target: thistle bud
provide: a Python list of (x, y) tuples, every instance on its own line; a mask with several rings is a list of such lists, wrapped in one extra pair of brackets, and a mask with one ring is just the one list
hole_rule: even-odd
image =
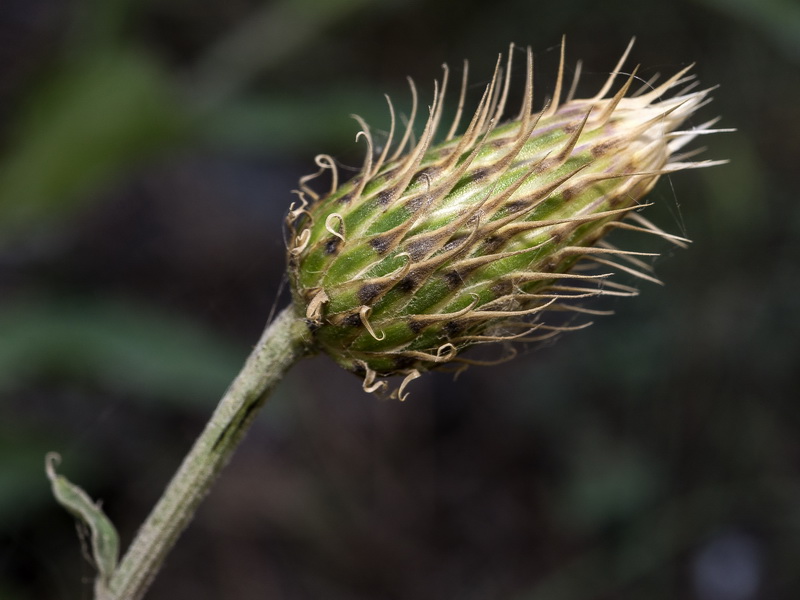
[[(622, 228), (656, 234), (680, 245), (687, 241), (662, 231), (639, 215), (643, 198), (662, 174), (717, 163), (684, 161), (674, 154), (698, 135), (712, 132), (713, 121), (687, 130), (677, 129), (705, 100), (709, 91), (692, 91), (687, 67), (656, 87), (650, 82), (632, 92), (636, 70), (610, 95), (631, 45), (594, 98), (573, 99), (579, 68), (565, 102), (561, 102), (564, 67), (564, 45), (552, 102), (536, 113), (533, 108), (533, 58), (528, 48), (525, 91), (518, 115), (503, 122), (509, 89), (513, 46), (504, 69), (501, 58), (470, 121), (460, 126), (467, 85), (466, 63), (454, 120), (444, 132), (441, 124), (449, 71), (444, 65), (441, 85), (436, 84), (425, 127), (417, 143), (411, 142), (418, 95), (411, 81), (413, 107), (406, 127), (395, 144), (396, 114), (387, 95), (391, 124), (383, 149), (377, 151), (370, 128), (356, 115), (367, 150), (362, 170), (347, 183), (341, 183), (335, 162), (328, 154), (316, 157), (319, 173), (300, 179), (299, 204), (290, 207), (288, 261), (295, 310), (307, 322), (317, 346), (346, 368), (364, 377), (364, 390), (376, 391), (386, 385), (380, 378), (398, 374), (406, 376), (395, 393), (403, 398), (405, 385), (424, 371), (449, 363), (469, 364), (462, 351), (483, 342), (539, 340), (576, 327), (558, 324), (544, 317), (554, 311), (598, 312), (575, 305), (577, 299), (603, 295), (635, 295), (636, 289), (608, 280), (615, 270), (657, 283), (641, 253), (619, 249), (602, 240), (611, 229)], [(320, 195), (308, 185), (312, 178), (329, 171), (332, 182), (329, 192)], [(587, 261), (601, 268), (597, 273), (575, 268)]]

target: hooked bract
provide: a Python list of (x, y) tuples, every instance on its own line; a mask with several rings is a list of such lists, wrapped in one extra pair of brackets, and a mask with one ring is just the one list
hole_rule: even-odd
[[(317, 155), (318, 172), (301, 179), (298, 200), (289, 209), (288, 265), (295, 312), (308, 323), (314, 345), (363, 378), (366, 392), (386, 389), (385, 376), (405, 376), (393, 394), (405, 398), (405, 385), (425, 371), (445, 364), (477, 362), (462, 355), (467, 347), (488, 342), (535, 341), (587, 325), (545, 318), (553, 313), (604, 314), (578, 304), (585, 297), (636, 295), (636, 289), (609, 279), (618, 271), (658, 283), (645, 257), (654, 255), (618, 248), (603, 240), (608, 232), (619, 228), (654, 234), (683, 247), (688, 240), (665, 232), (640, 215), (643, 199), (662, 174), (726, 162), (688, 160), (694, 153), (678, 154), (695, 137), (713, 132), (716, 119), (687, 129), (679, 128), (708, 98), (709, 90), (694, 91), (696, 83), (686, 67), (656, 86), (652, 80), (632, 91), (637, 69), (624, 76), (620, 72), (632, 46), (633, 40), (601, 89), (592, 98), (574, 99), (581, 63), (563, 102), (564, 44), (552, 99), (539, 112), (533, 109), (533, 55), (528, 48), (524, 97), (518, 114), (504, 121), (511, 79), (513, 44), (504, 65), (501, 57), (472, 117), (462, 126), (467, 86), (466, 62), (454, 118), (446, 128), (441, 124), (450, 71), (445, 64), (441, 84), (436, 82), (425, 128), (415, 143), (411, 141), (418, 104), (416, 87), (409, 78), (413, 106), (405, 129), (400, 134), (392, 101), (387, 97), (391, 125), (385, 142), (379, 152), (369, 126), (355, 114), (368, 149), (360, 173), (343, 183), (333, 157)], [(324, 172), (330, 172), (331, 188), (323, 194), (313, 190), (309, 183)], [(611, 93), (618, 77), (623, 83)]]

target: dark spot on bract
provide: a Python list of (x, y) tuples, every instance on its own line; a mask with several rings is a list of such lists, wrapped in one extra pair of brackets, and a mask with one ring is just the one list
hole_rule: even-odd
[(337, 200), (338, 203), (343, 204), (347, 204), (352, 200), (353, 196), (353, 192), (351, 191), (346, 193), (339, 198)]
[(394, 195), (392, 190), (382, 190), (376, 197), (377, 201), (380, 205), (385, 206), (389, 204), (392, 200)]
[(416, 274), (414, 273), (408, 273), (396, 286), (397, 289), (403, 292), (409, 293), (415, 290), (418, 284)]
[(427, 183), (440, 171), (439, 167), (432, 166), (426, 168), (419, 172), (417, 176), (418, 181)]
[(366, 375), (366, 368), (364, 364), (360, 362), (354, 362), (351, 368), (352, 372), (357, 375), (363, 377)]
[(307, 327), (312, 334), (318, 330), (320, 328), (321, 324), (320, 322), (310, 319), (304, 319), (305, 323)]
[(419, 239), (413, 240), (406, 244), (405, 250), (410, 254), (413, 261), (420, 261), (431, 248), (434, 245), (435, 239), (434, 237), (425, 237)]
[(368, 283), (361, 286), (357, 292), (357, 297), (360, 302), (365, 305), (370, 305), (377, 296), (381, 293), (384, 288), (384, 285), (379, 283)]
[(394, 359), (395, 363), (395, 369), (399, 371), (408, 369), (414, 366), (416, 362), (416, 359), (411, 357), (405, 356), (399, 356)]
[(451, 338), (457, 336), (464, 328), (463, 324), (457, 321), (449, 321), (444, 324), (443, 331)]
[(484, 240), (482, 250), (486, 254), (491, 253), (495, 251), (506, 242), (505, 237), (497, 235), (490, 235)]
[(610, 207), (614, 207), (619, 205), (625, 197), (626, 196), (618, 195), (618, 194), (612, 196), (608, 198), (608, 203)]
[(459, 234), (453, 236), (449, 242), (443, 247), (443, 251), (447, 252), (456, 248), (464, 243), (468, 237), (466, 234)]
[(487, 177), (491, 173), (491, 169), (487, 168), (482, 168), (476, 170), (470, 174), (472, 182), (478, 182)]
[(417, 212), (425, 203), (425, 197), (421, 195), (417, 195), (409, 199), (405, 204), (405, 208), (411, 212), (412, 214)]
[(363, 325), (363, 323), (358, 313), (353, 313), (344, 317), (339, 324), (340, 326), (345, 327), (359, 327)]
[(452, 270), (444, 273), (443, 276), (448, 286), (452, 289), (456, 288), (463, 284), (463, 280), (462, 276), (460, 272), (456, 270)]
[(325, 243), (325, 253), (329, 255), (336, 253), (341, 239), (337, 237), (333, 237)]
[(529, 203), (524, 200), (517, 200), (506, 203), (504, 207), (508, 213), (514, 213), (524, 209)]
[(376, 237), (369, 240), (369, 244), (375, 249), (378, 254), (384, 254), (388, 249), (391, 241), (389, 237), (381, 236), (380, 237)]
[(532, 175), (538, 174), (549, 170), (552, 166), (558, 160), (552, 159), (541, 159), (536, 166), (531, 174)]
[(507, 295), (511, 293), (513, 289), (513, 285), (511, 281), (507, 279), (503, 280), (500, 280), (491, 287), (491, 291), (497, 298)]
[(592, 147), (591, 152), (592, 156), (596, 158), (601, 156), (605, 154), (615, 146), (614, 142), (605, 142)]
[(417, 334), (424, 329), (425, 325), (424, 323), (414, 319), (409, 319), (407, 323), (410, 330), (415, 334)]

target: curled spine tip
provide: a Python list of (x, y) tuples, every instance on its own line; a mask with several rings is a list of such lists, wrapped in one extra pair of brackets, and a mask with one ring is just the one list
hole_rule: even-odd
[[(346, 242), (345, 233), (345, 224), (344, 217), (338, 213), (330, 213), (326, 219), (325, 226), (326, 230), (334, 236), (338, 238), (343, 242)], [(338, 219), (340, 231), (333, 227), (333, 221)]]
[(369, 320), (372, 311), (371, 307), (364, 305), (359, 310), (359, 317), (362, 324), (369, 333), (374, 339), (378, 341), (382, 341), (386, 336), (385, 332), (381, 331), (380, 336), (376, 334)]
[(384, 390), (388, 385), (386, 381), (380, 380), (377, 377), (377, 372), (368, 365), (364, 360), (357, 359), (353, 362), (364, 371), (364, 378), (362, 382), (362, 389), (367, 393), (375, 393)]
[(331, 171), (331, 187), (329, 193), (333, 193), (338, 187), (339, 179), (337, 166), (334, 160), (329, 154), (316, 155), (315, 162), (323, 169), (327, 169)]
[(417, 369), (413, 369), (406, 374), (398, 389), (392, 393), (392, 397), (396, 398), (400, 401), (403, 402), (409, 397), (409, 393), (405, 392), (406, 388), (410, 382), (422, 376), (421, 374)]
[(389, 160), (393, 162), (401, 155), (411, 136), (416, 116), (418, 105), (418, 95), (416, 87), (412, 78), (407, 76), (407, 82), (408, 82), (412, 99), (412, 109), (406, 125), (406, 128), (399, 144)]
[(310, 197), (315, 201), (320, 200), (320, 195), (312, 188), (308, 184), (322, 175), (326, 170), (330, 170), (332, 175), (331, 187), (329, 193), (333, 193), (338, 187), (338, 172), (335, 161), (330, 155), (324, 154), (318, 154), (314, 160), (319, 169), (314, 173), (300, 177), (299, 182), (300, 189), (299, 192)]
[(303, 191), (299, 190), (293, 190), (291, 193), (295, 194), (301, 202), (300, 206), (296, 207), (294, 202), (291, 203), (288, 210), (286, 220), (287, 224), (291, 227), (298, 218), (302, 215), (306, 215), (308, 219), (313, 221), (313, 216), (306, 209), (309, 204)]
[(438, 82), (434, 80), (434, 96), (432, 104), (429, 107), (429, 115), (419, 141), (417, 143), (408, 154), (406, 159), (401, 166), (401, 171), (414, 173), (413, 172), (420, 164), (424, 156), (424, 154), (431, 145), (434, 133), (435, 115), (439, 108), (439, 89)]
[(364, 162), (360, 173), (358, 186), (354, 192), (354, 197), (359, 197), (363, 191), (372, 174), (372, 169), (374, 150), (374, 146), (370, 128), (363, 118), (355, 114), (350, 116), (357, 121), (362, 128), (356, 135), (355, 140), (358, 141), (360, 137), (364, 137), (367, 147), (365, 154)]
[(329, 298), (324, 289), (320, 289), (311, 300), (308, 305), (306, 312), (306, 317), (309, 321), (317, 323), (321, 321), (323, 305), (329, 301)]
[(311, 237), (311, 230), (308, 228), (301, 230), (301, 233), (294, 238), (292, 247), (290, 249), (290, 254), (294, 256), (300, 255), (305, 249), (308, 245)]
[(396, 125), (396, 119), (394, 107), (390, 97), (388, 94), (384, 94), (390, 114), (390, 126), (388, 135), (380, 155), (377, 160), (370, 177), (372, 177), (380, 171), (386, 160), (392, 144)]

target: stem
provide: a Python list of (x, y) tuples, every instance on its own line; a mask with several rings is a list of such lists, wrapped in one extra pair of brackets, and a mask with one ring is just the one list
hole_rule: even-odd
[(230, 457), (272, 389), (294, 363), (309, 352), (308, 331), (303, 321), (297, 318), (290, 307), (283, 310), (267, 328), (241, 370), (224, 395), (206, 426), (158, 502), (141, 527), (110, 581), (107, 590), (98, 591), (97, 600), (138, 600), (142, 598), (176, 540), (191, 520), (199, 504)]

